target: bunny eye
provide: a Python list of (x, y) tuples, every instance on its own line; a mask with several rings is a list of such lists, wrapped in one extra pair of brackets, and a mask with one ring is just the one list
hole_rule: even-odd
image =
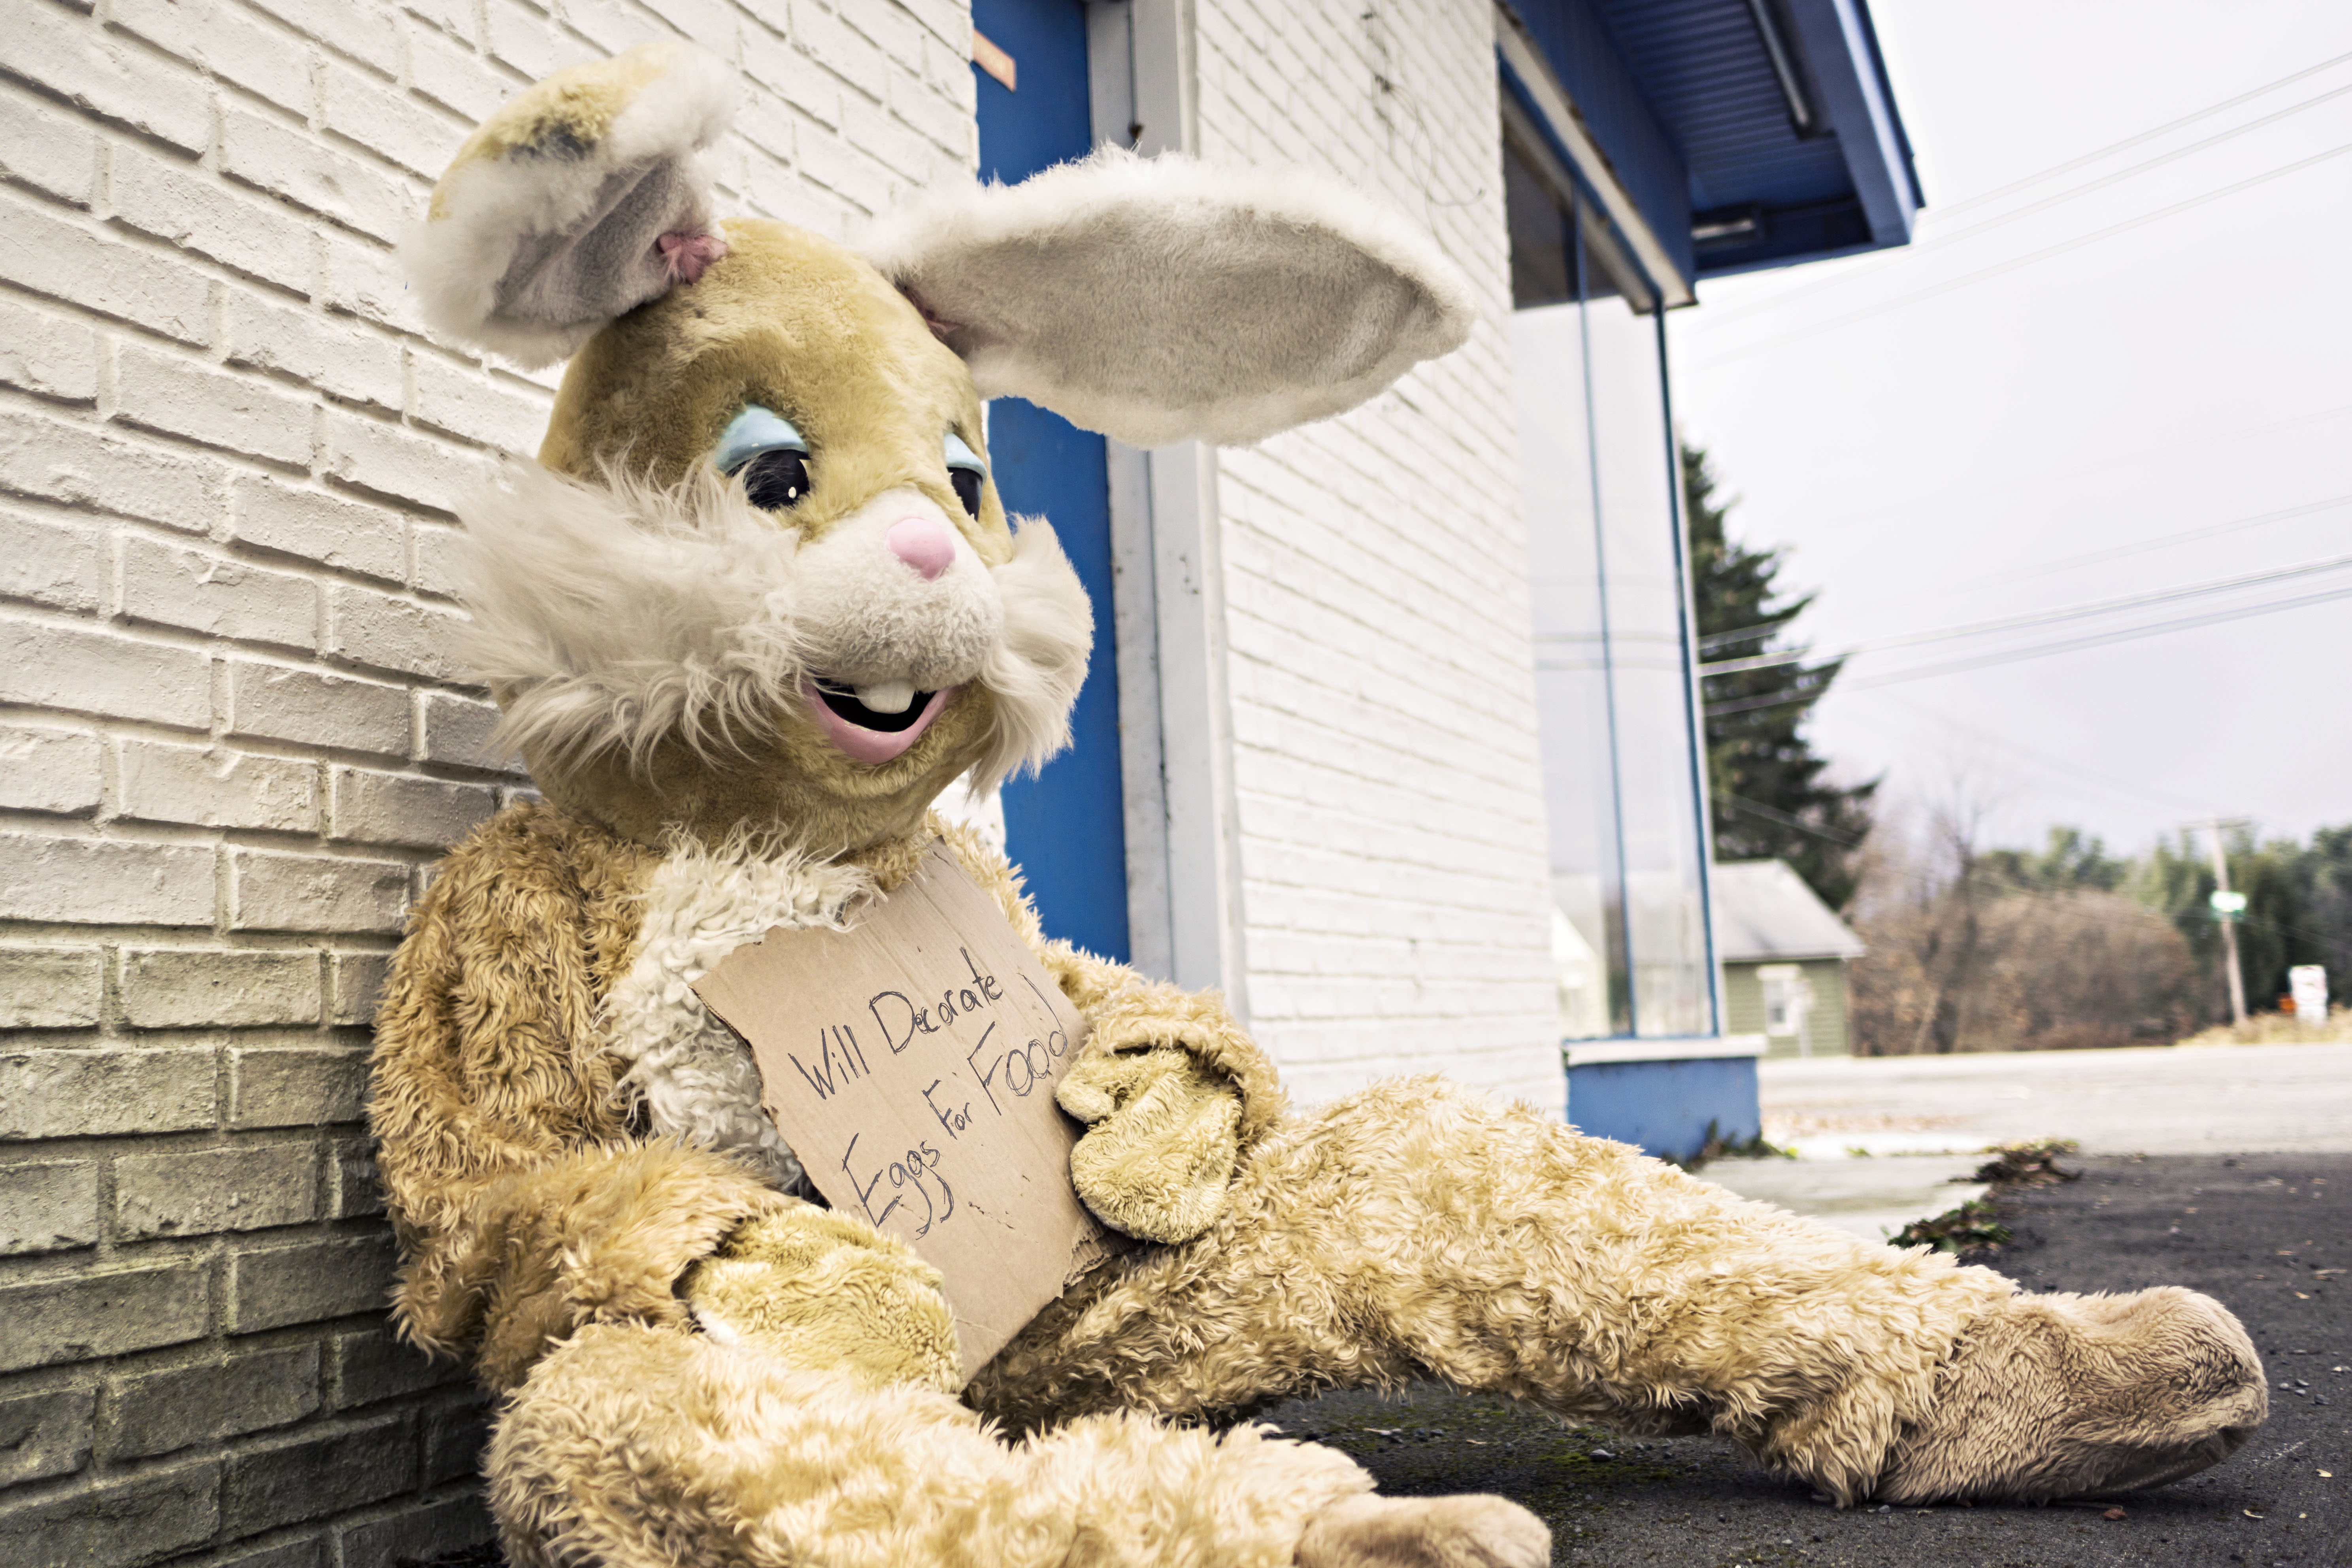
[(944, 438), (944, 455), (950, 484), (968, 515), (975, 519), (980, 515), (982, 489), (985, 477), (984, 466), (979, 457), (961, 438), (950, 430)]
[(723, 475), (740, 478), (751, 503), (763, 510), (782, 510), (799, 504), (810, 489), (809, 453), (805, 440), (790, 422), (760, 405), (748, 405), (735, 416), (723, 434), (711, 460)]

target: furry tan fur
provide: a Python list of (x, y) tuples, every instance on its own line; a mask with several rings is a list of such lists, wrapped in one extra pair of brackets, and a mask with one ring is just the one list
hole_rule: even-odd
[(746, 1222), (730, 1234), (715, 1255), (693, 1264), (679, 1284), (703, 1330), (726, 1343), (749, 1342), (795, 1367), (843, 1373), (873, 1388), (904, 1385), (954, 1393), (962, 1383), (958, 1339), (936, 1269), (921, 1262), (907, 1244), (848, 1215), (805, 1204)]
[[(1344, 1457), (1243, 1427), (1222, 1438), (1161, 1420), (1240, 1413), (1297, 1393), (1434, 1379), (1644, 1431), (1713, 1429), (1836, 1496), (2022, 1495), (2148, 1480), (2218, 1458), (2261, 1415), (2260, 1367), (2225, 1311), (2183, 1292), (2096, 1303), (2020, 1300), (1999, 1276), (1849, 1238), (1433, 1079), (1387, 1084), (1307, 1117), (1291, 1115), (1273, 1066), (1223, 1005), (1045, 938), (1011, 867), (926, 809), (960, 775), (990, 782), (1060, 745), (1091, 636), (1084, 595), (1042, 523), (1013, 531), (985, 477), (968, 514), (945, 466), (950, 432), (985, 461), (973, 363), (1124, 429), (1249, 436), (1359, 400), (1466, 327), (1457, 279), (1427, 241), (1299, 183), (1113, 158), (1010, 192), (956, 193), (877, 252), (968, 319), (940, 320), (847, 250), (781, 224), (737, 223), (656, 279), (649, 224), (698, 215), (691, 156), (724, 115), (692, 56), (661, 47), (552, 79), (491, 120), (445, 180), (412, 261), (448, 327), (496, 348), (564, 346), (595, 328), (567, 370), (541, 459), (463, 512), (477, 539), (474, 652), (548, 801), (501, 814), (453, 852), (414, 913), (379, 1016), (371, 1115), (404, 1261), (394, 1300), (401, 1331), (509, 1394), (487, 1461), (503, 1540), (517, 1563), (1223, 1563), (1533, 1565), (1549, 1549), (1540, 1523), (1501, 1499), (1381, 1500)], [(1061, 1100), (1083, 1122), (1072, 1177), (1095, 1211), (1148, 1243), (1086, 1275), (950, 1400), (954, 1344), (933, 1277), (898, 1242), (786, 1194), (798, 1168), (757, 1102), (755, 1071), (689, 990), (696, 975), (771, 926), (835, 923), (903, 880), (940, 832), (1089, 1023)], [(710, 467), (719, 435), (751, 404), (791, 420), (807, 441), (806, 495), (758, 506)], [(879, 710), (816, 708), (813, 679), (909, 688), (917, 676), (955, 687), (895, 755)], [(893, 517), (954, 536), (921, 566), (887, 542)]]

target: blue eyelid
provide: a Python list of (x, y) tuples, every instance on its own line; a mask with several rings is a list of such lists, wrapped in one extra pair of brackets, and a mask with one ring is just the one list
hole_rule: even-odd
[(946, 465), (950, 469), (962, 468), (985, 474), (985, 466), (978, 455), (955, 432), (950, 431), (944, 438), (944, 454)]
[(720, 472), (730, 475), (762, 452), (782, 449), (808, 453), (806, 442), (793, 424), (761, 405), (747, 405), (734, 417), (722, 435), (711, 461)]

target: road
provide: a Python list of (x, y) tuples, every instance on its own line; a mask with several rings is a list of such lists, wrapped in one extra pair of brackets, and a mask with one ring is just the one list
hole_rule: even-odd
[(1971, 1149), (2011, 1140), (2056, 1136), (2075, 1138), (2085, 1153), (2352, 1152), (2352, 1045), (2337, 1044), (1764, 1061), (1759, 1068), (1767, 1137), (1807, 1148), (1860, 1146), (1880, 1154)]

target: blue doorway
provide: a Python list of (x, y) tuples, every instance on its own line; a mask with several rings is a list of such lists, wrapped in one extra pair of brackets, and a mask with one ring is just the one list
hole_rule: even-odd
[[(1130, 957), (1115, 646), (1108, 487), (1105, 439), (1023, 400), (1003, 397), (991, 405), (989, 432), (992, 476), (1008, 514), (1043, 516), (1051, 522), (1093, 604), (1095, 650), (1073, 714), (1074, 745), (1034, 777), (1009, 783), (1002, 793), (1011, 858), (1022, 868), (1047, 933), (1122, 963)], [(1092, 147), (1085, 0), (974, 0), (973, 26), (1014, 61), (1014, 90), (976, 66), (981, 178), (1012, 184), (1044, 168), (1087, 154)]]

